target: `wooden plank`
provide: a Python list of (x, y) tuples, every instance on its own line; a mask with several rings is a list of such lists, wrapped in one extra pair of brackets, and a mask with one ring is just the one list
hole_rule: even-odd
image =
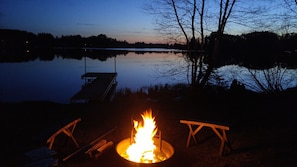
[(101, 140), (106, 136), (112, 132), (116, 129), (116, 128), (117, 127), (113, 128), (107, 131), (98, 137), (94, 140), (92, 141), (88, 144), (82, 147), (70, 154), (64, 158), (63, 157), (63, 161), (65, 161), (79, 153), (84, 150), (90, 147), (91, 147), (99, 141)]
[(117, 73), (87, 73), (82, 76), (83, 78), (88, 77), (97, 77), (94, 79), (89, 83), (82, 87), (82, 89), (78, 92), (71, 98), (71, 102), (79, 101), (79, 100), (87, 102), (90, 101), (103, 101), (108, 93), (112, 87), (116, 82), (116, 79)]
[(198, 121), (192, 121), (184, 120), (180, 120), (180, 123), (195, 125), (201, 125), (211, 127), (218, 128), (226, 130), (229, 130), (230, 129), (229, 126), (221, 125), (213, 123), (202, 122)]
[(102, 146), (107, 143), (107, 140), (103, 139), (104, 140), (101, 140), (96, 144), (92, 146), (90, 146), (92, 147), (88, 149), (85, 153), (86, 154), (90, 155), (89, 156), (89, 157), (93, 157), (93, 152)]
[(118, 73), (106, 73), (92, 72), (88, 72), (86, 73), (81, 76), (83, 79), (86, 78), (101, 77), (107, 77), (111, 75), (115, 75)]

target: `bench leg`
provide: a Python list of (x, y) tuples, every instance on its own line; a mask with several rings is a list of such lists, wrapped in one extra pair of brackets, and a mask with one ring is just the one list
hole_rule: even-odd
[(198, 126), (195, 130), (194, 132), (193, 129), (191, 125), (192, 124), (188, 124), (189, 129), (189, 133), (187, 141), (187, 143), (186, 147), (190, 147), (189, 146), (191, 138), (192, 137), (195, 143), (196, 145), (197, 143), (197, 141), (195, 135), (204, 127), (202, 125)]
[(55, 141), (55, 138), (51, 138), (51, 140), (49, 142), (49, 149), (52, 149), (54, 141)]
[(231, 151), (230, 143), (229, 142), (227, 138), (226, 131), (224, 130), (222, 130), (222, 134), (218, 132), (218, 130), (216, 128), (212, 127), (213, 130), (217, 136), (218, 136), (221, 141), (219, 153), (221, 157), (223, 154), (224, 148), (227, 143), (227, 145), (229, 150)]
[(77, 147), (78, 149), (79, 147), (79, 145), (73, 135), (73, 131), (71, 131), (68, 129), (64, 129), (63, 131), (66, 135), (72, 139), (74, 143)]
[(186, 147), (190, 147), (189, 146), (191, 138), (193, 138), (194, 142), (197, 143), (193, 130), (191, 125), (189, 124), (188, 123), (189, 130), (189, 134), (188, 135)]
[(232, 149), (231, 144), (227, 134), (226, 135), (226, 131), (223, 131), (223, 136), (225, 140), (225, 145), (226, 143), (227, 147), (231, 153)]

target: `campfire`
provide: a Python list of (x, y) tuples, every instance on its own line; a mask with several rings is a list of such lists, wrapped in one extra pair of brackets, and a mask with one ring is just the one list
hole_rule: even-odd
[(137, 121), (133, 119), (134, 127), (132, 130), (130, 138), (125, 139), (118, 143), (116, 150), (119, 155), (123, 158), (130, 161), (138, 163), (146, 163), (144, 164), (152, 163), (156, 163), (164, 161), (168, 159), (173, 155), (174, 151), (173, 147), (166, 141), (162, 140), (161, 133), (156, 126), (155, 117), (152, 116), (152, 110), (150, 109), (141, 114), (142, 122)]

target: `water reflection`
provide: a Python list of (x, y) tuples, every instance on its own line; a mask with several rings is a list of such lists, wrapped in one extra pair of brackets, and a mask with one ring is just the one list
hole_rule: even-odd
[(44, 61), (37, 59), (33, 61), (16, 63), (0, 63), (0, 72), (1, 78), (0, 89), (1, 93), (0, 98), (0, 102), (9, 102), (37, 100), (46, 100), (63, 103), (69, 103), (71, 98), (76, 92), (80, 90), (85, 81), (80, 77), (87, 72), (118, 72), (117, 80), (118, 84), (116, 89), (121, 89), (128, 88), (134, 91), (143, 87), (157, 84), (174, 83), (181, 81), (186, 81), (185, 77), (173, 80), (172, 77), (160, 77), (157, 71), (165, 71), (162, 66), (166, 67), (166, 64), (174, 64), (175, 59), (179, 59), (180, 55), (172, 52), (165, 53), (161, 52), (147, 52), (142, 54), (138, 54), (134, 52), (129, 52), (126, 54), (120, 54), (115, 57), (110, 57), (103, 61), (87, 57), (80, 59), (67, 58), (56, 55), (52, 61)]
[[(0, 102), (7, 102), (25, 101), (36, 100), (47, 100), (62, 103), (69, 103), (72, 96), (79, 91), (86, 81), (80, 78), (82, 75), (88, 72), (117, 72), (117, 90), (121, 89), (128, 88), (134, 91), (141, 88), (155, 85), (169, 83), (169, 84), (178, 83), (189, 83), (189, 65), (181, 52), (164, 51), (154, 52), (143, 52), (141, 53), (133, 51), (117, 53), (116, 56), (106, 55), (101, 56), (100, 54), (86, 52), (82, 52), (77, 59), (63, 55), (63, 57), (59, 54), (55, 55), (54, 59), (50, 61), (44, 61), (38, 59), (26, 62), (12, 63), (0, 63), (0, 74), (1, 78), (0, 89)], [(215, 74), (219, 76), (224, 80), (210, 80), (211, 83), (228, 87), (234, 78), (245, 84), (247, 89), (255, 89), (255, 84), (251, 77), (249, 69), (234, 65), (229, 65), (216, 69)], [(296, 69), (290, 69), (281, 77), (288, 83), (283, 87), (293, 87), (297, 85)], [(258, 72), (260, 79), (266, 76)], [(97, 57), (105, 57), (101, 59)]]
[(235, 78), (240, 83), (244, 84), (245, 88), (256, 92), (270, 93), (285, 90), (289, 88), (292, 88), (297, 86), (297, 76), (296, 69), (288, 69), (279, 65), (266, 69), (256, 70), (258, 69), (248, 69), (248, 68), (236, 65), (229, 65), (227, 66), (223, 66), (216, 70), (216, 73), (221, 76), (225, 76), (223, 78), (227, 85), (231, 85), (231, 80), (232, 82)]

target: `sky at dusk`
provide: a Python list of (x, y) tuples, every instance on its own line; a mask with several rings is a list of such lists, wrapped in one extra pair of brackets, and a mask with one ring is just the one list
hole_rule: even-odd
[[(55, 36), (59, 37), (63, 35), (80, 35), (83, 37), (88, 37), (94, 35), (104, 34), (110, 37), (121, 41), (125, 40), (131, 43), (138, 42), (167, 43), (156, 30), (155, 15), (150, 14), (144, 10), (148, 0), (0, 0), (0, 29), (14, 29), (27, 31), (35, 34), (42, 33), (49, 33)], [(225, 29), (225, 33), (240, 34), (248, 28), (254, 23), (256, 26), (263, 25), (264, 29), (254, 28), (251, 30), (281, 30), (277, 26), (282, 26), (285, 19), (271, 20), (279, 17), (265, 15), (257, 16), (258, 18), (253, 17), (256, 15), (247, 15), (255, 12), (248, 11), (242, 16), (238, 15), (236, 20), (230, 20)], [(284, 5), (283, 1), (277, 0), (249, 0), (247, 1), (239, 1), (241, 6), (237, 6), (232, 10), (243, 11), (252, 8), (256, 6), (261, 9), (267, 9), (273, 13), (279, 13), (279, 15), (287, 15), (293, 12), (289, 10), (283, 11), (281, 9)], [(215, 1), (209, 1), (207, 10), (213, 13), (214, 16), (218, 14), (218, 4), (213, 4)], [(216, 30), (217, 19), (209, 17), (205, 24), (211, 25), (216, 29), (205, 28), (211, 32)], [(296, 19), (294, 12), (289, 23), (296, 25)], [(245, 21), (251, 25), (243, 27)], [(295, 3), (293, 11), (297, 11)]]
[(88, 37), (94, 35), (105, 34), (109, 37), (115, 38), (118, 40), (125, 40), (129, 42), (138, 42), (136, 41), (153, 42), (160, 41), (160, 38), (158, 34), (154, 29), (154, 20), (152, 16), (144, 11), (145, 0), (65, 0), (0, 0), (0, 28), (5, 29), (16, 29), (31, 32), (35, 34), (42, 33), (50, 33), (55, 36), (68, 35), (80, 35), (83, 37)]

